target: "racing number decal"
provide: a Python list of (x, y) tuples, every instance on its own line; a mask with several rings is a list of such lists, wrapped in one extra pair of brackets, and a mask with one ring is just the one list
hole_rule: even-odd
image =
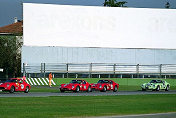
[(16, 89), (18, 89), (19, 85), (19, 83), (16, 83)]
[(86, 89), (86, 86), (84, 86), (84, 89)]
[(19, 83), (15, 83), (17, 84), (15, 85), (19, 87)]
[(21, 89), (24, 89), (24, 85), (22, 83), (21, 85)]

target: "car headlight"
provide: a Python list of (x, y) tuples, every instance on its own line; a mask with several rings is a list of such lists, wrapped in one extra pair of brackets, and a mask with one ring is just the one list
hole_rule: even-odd
[(72, 86), (72, 90), (74, 87), (75, 86)]
[(7, 84), (7, 88), (8, 87), (11, 85)]
[(99, 88), (102, 88), (102, 85), (100, 85)]

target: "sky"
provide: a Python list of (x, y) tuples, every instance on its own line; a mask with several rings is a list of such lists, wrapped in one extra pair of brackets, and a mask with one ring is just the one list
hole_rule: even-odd
[[(70, 5), (74, 5), (91, 6), (103, 6), (103, 4), (104, 0), (0, 0), (0, 27), (10, 24), (12, 24), (14, 21), (14, 17), (16, 17), (20, 20), (22, 20), (22, 3), (36, 3), (53, 4)], [(172, 9), (176, 9), (176, 0), (116, 0), (119, 1), (125, 1), (129, 2), (125, 5), (128, 7), (141, 8), (164, 8), (166, 2), (169, 2)]]

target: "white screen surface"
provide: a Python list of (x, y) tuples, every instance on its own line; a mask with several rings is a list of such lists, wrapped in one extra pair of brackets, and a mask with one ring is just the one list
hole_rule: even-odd
[(40, 4), (24, 3), (23, 14), (24, 24), (23, 22), (24, 38), (24, 45), (31, 46), (55, 46), (78, 47), (98, 47), (121, 48), (164, 48), (175, 49), (176, 39), (176, 10), (172, 9), (156, 9), (134, 8), (128, 8), (106, 7), (80, 6), (58, 5), (44, 4)]

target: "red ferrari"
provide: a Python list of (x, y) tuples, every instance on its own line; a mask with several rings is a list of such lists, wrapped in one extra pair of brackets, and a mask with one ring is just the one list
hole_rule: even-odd
[(0, 83), (0, 90), (5, 91), (10, 91), (8, 92), (12, 93), (16, 91), (22, 91), (26, 93), (28, 93), (31, 87), (30, 85), (26, 83), (23, 79), (17, 78), (12, 78), (8, 80), (7, 80), (4, 82)]
[(89, 83), (84, 80), (73, 80), (68, 84), (61, 84), (60, 89), (61, 92), (70, 91), (79, 92), (80, 91), (84, 91), (91, 92), (92, 91), (91, 86)]
[(92, 89), (98, 90), (102, 92), (104, 92), (112, 90), (115, 92), (118, 90), (119, 86), (120, 85), (111, 80), (99, 80), (97, 84), (91, 84)]

